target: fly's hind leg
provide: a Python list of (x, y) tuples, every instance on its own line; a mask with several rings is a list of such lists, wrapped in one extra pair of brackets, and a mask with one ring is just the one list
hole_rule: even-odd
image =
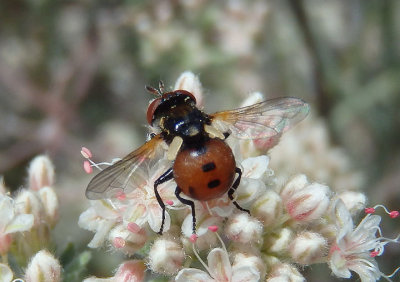
[(192, 215), (192, 219), (193, 227), (192, 225), (193, 234), (196, 234), (196, 223), (195, 210), (195, 206), (193, 201), (183, 198), (180, 195), (182, 191), (181, 190), (177, 185), (175, 192), (175, 194), (179, 201), (180, 201), (184, 204), (188, 205), (191, 207)]
[(236, 167), (235, 172), (238, 173), (238, 177), (237, 178), (234, 182), (232, 186), (228, 192), (228, 196), (229, 198), (236, 207), (237, 208), (242, 211), (247, 212), (249, 215), (250, 213), (250, 211), (241, 207), (234, 199), (233, 193), (235, 192), (238, 187), (239, 186), (242, 174), (242, 172), (240, 168)]
[(174, 169), (170, 168), (157, 179), (154, 183), (154, 192), (157, 200), (159, 204), (162, 209), (162, 221), (160, 229), (161, 230), (157, 233), (161, 235), (162, 235), (165, 221), (165, 205), (160, 196), (157, 189), (157, 186), (173, 178), (173, 170)]

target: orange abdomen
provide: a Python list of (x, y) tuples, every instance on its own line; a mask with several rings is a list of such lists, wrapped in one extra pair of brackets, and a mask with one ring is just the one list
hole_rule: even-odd
[(233, 153), (229, 146), (223, 141), (219, 139), (211, 139), (199, 148), (195, 148), (185, 149), (178, 153), (173, 166), (174, 179), (184, 194), (185, 194), (196, 200), (205, 201), (219, 197), (229, 190), (233, 182), (235, 175), (235, 171), (236, 165)]

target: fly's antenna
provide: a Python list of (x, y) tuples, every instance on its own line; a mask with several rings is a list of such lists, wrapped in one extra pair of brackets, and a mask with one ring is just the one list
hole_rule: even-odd
[(164, 85), (163, 81), (160, 80), (159, 82), (159, 86), (158, 89), (155, 88), (151, 86), (146, 85), (145, 88), (148, 92), (157, 96), (161, 97), (163, 95), (164, 91)]

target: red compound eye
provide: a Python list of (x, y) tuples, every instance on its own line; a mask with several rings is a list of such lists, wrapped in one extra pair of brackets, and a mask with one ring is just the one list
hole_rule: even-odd
[(150, 125), (152, 125), (152, 122), (154, 114), (155, 111), (161, 102), (161, 98), (158, 98), (154, 100), (149, 104), (147, 111), (147, 120)]

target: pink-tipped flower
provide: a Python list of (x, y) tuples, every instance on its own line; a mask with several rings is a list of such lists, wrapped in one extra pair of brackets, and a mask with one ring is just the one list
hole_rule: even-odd
[(42, 250), (37, 253), (33, 258), (29, 264), (26, 270), (25, 277), (25, 282), (54, 282), (61, 281), (61, 266), (58, 260), (54, 258), (55, 257), (46, 250)]
[(182, 246), (176, 241), (170, 238), (163, 236), (156, 240), (152, 246), (149, 253), (149, 261), (148, 265), (152, 271), (163, 274), (170, 275), (176, 274), (182, 267), (185, 257), (185, 255)]
[(335, 204), (333, 217), (335, 221), (337, 230), (336, 239), (330, 248), (329, 259), (328, 263), (334, 275), (343, 278), (350, 278), (353, 271), (357, 273), (362, 281), (375, 281), (382, 277), (386, 278), (391, 277), (384, 274), (380, 271), (377, 263), (373, 257), (383, 255), (385, 245), (391, 242), (398, 243), (399, 238), (391, 239), (386, 238), (380, 235), (380, 226), (381, 217), (377, 215), (367, 214), (362, 220), (359, 225), (355, 227), (350, 213), (342, 201), (338, 200)]
[(303, 175), (298, 175), (288, 182), (281, 192), (283, 203), (289, 215), (296, 221), (306, 222), (321, 218), (322, 215), (327, 211), (330, 200), (329, 196), (330, 190), (328, 186), (317, 183), (309, 184), (305, 176)]
[(109, 236), (109, 240), (115, 248), (124, 253), (131, 255), (143, 247), (147, 240), (147, 235), (144, 229), (140, 230), (136, 233), (129, 231), (124, 225), (120, 224), (111, 230)]
[(38, 156), (34, 158), (31, 162), (28, 170), (29, 182), (29, 188), (36, 191), (44, 187), (51, 186), (54, 184), (55, 175), (54, 168), (53, 164), (47, 156), (43, 155), (42, 156)]

